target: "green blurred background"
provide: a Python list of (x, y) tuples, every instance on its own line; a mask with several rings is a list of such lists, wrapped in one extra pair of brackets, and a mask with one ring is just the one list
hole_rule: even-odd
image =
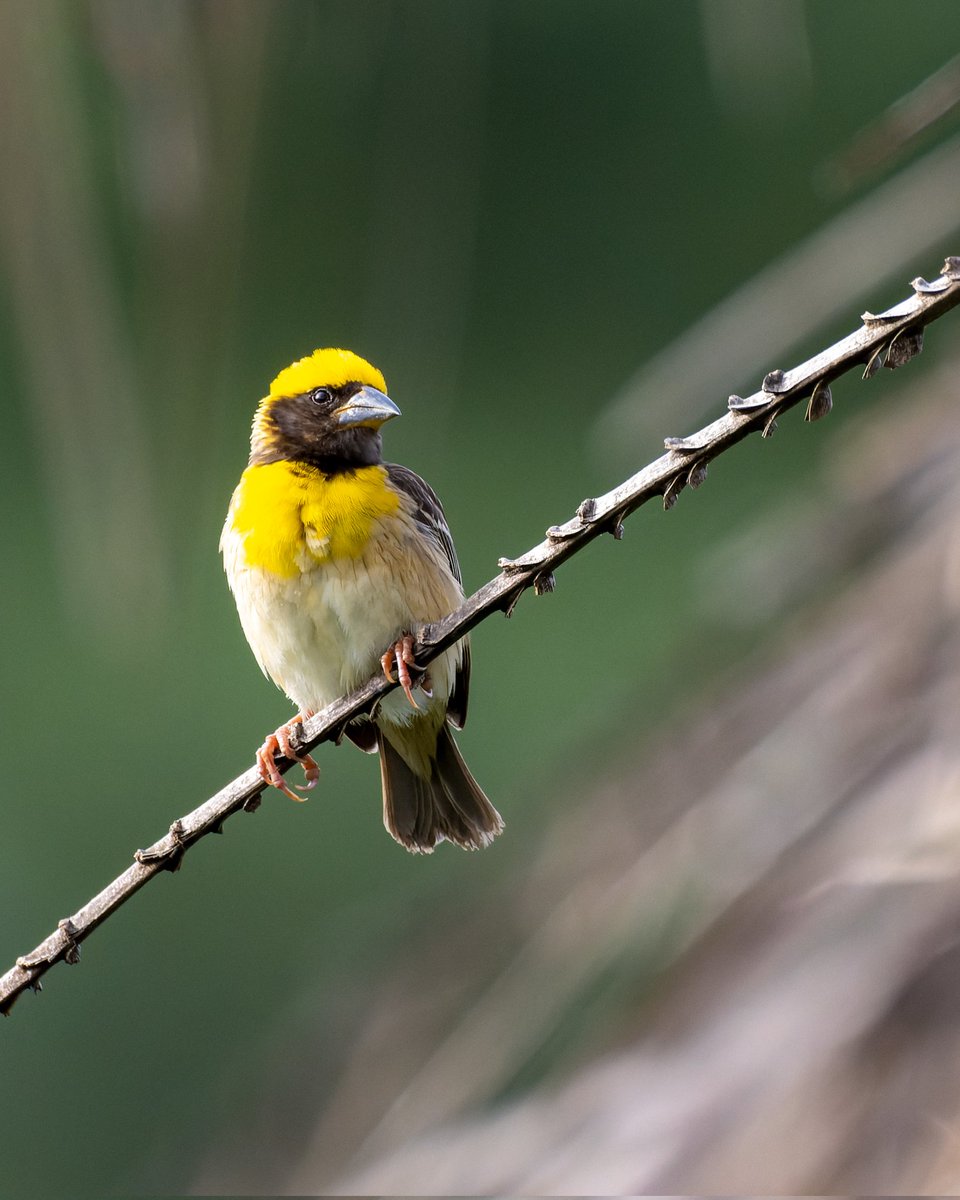
[[(215, 549), (227, 501), (245, 460), (251, 412), (276, 371), (319, 345), (347, 345), (379, 365), (404, 416), (386, 430), (387, 455), (421, 472), (443, 497), (470, 591), (592, 495), (659, 454), (663, 435), (688, 433), (764, 374), (849, 331), (861, 310), (899, 298), (913, 273), (934, 274), (950, 245), (935, 222), (904, 211), (888, 232), (867, 228), (827, 283), (814, 270), (790, 290), (778, 341), (740, 319), (737, 345), (675, 342), (740, 287), (864, 206), (936, 155), (940, 128), (843, 184), (836, 160), (884, 109), (944, 64), (960, 32), (956, 3), (834, 0), (394, 0), (6, 0), (0, 9), (2, 458), (3, 836), (0, 842), (0, 966), (12, 964), (186, 812), (251, 763), (253, 748), (291, 709), (259, 672), (243, 640)], [(216, 1146), (243, 1138), (295, 1154), (338, 1063), (337, 1020), (481, 896), (520, 877), (553, 821), (604, 768), (614, 747), (670, 724), (699, 687), (764, 638), (764, 606), (721, 624), (705, 602), (704, 557), (717, 538), (808, 477), (837, 424), (800, 428), (766, 445), (754, 440), (712, 466), (709, 487), (666, 516), (651, 507), (630, 520), (623, 545), (602, 541), (561, 569), (557, 593), (479, 627), (465, 757), (507, 821), (506, 835), (487, 853), (407, 857), (381, 829), (377, 764), (347, 748), (322, 750), (322, 786), (302, 808), (275, 796), (190, 852), (179, 875), (158, 878), (89, 940), (80, 968), (57, 967), (2, 1025), (0, 1160), (5, 1191), (185, 1191)], [(628, 383), (653, 361), (676, 390)], [(497, 962), (502, 929), (491, 922), (475, 952)]]

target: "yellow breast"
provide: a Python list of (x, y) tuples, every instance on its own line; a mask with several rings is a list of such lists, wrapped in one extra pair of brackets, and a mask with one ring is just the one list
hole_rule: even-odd
[(241, 542), (245, 566), (258, 567), (282, 577), (292, 577), (324, 559), (355, 558), (363, 553), (376, 521), (397, 512), (400, 502), (398, 494), (388, 486), (386, 468), (378, 465), (328, 477), (315, 467), (284, 461), (247, 467), (235, 492), (228, 521)]

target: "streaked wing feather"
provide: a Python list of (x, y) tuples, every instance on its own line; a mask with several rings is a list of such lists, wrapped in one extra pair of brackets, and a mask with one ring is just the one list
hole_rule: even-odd
[[(415, 507), (414, 516), (418, 524), (428, 536), (432, 538), (443, 551), (451, 571), (458, 583), (463, 583), (456, 551), (440, 500), (432, 488), (413, 471), (399, 464), (385, 464), (390, 482), (412, 500)], [(447, 714), (448, 720), (458, 729), (463, 727), (466, 719), (470, 671), (470, 656), (469, 641), (465, 638), (462, 643), (461, 659), (448, 703)]]
[(433, 489), (412, 470), (397, 464), (385, 464), (390, 481), (415, 503), (415, 518), (427, 534), (432, 537), (443, 550), (451, 570), (458, 582), (463, 583), (456, 552), (440, 501)]

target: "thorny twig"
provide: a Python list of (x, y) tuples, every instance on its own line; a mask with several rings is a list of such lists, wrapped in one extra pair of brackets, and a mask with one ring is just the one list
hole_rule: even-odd
[[(554, 569), (603, 532), (621, 538), (624, 518), (654, 496), (662, 496), (665, 510), (671, 508), (685, 486), (698, 487), (704, 481), (708, 462), (753, 431), (769, 437), (781, 413), (806, 399), (806, 421), (826, 416), (832, 406), (831, 382), (858, 364), (865, 364), (864, 379), (872, 377), (881, 366), (898, 367), (921, 351), (924, 327), (960, 303), (960, 257), (950, 257), (932, 283), (920, 278), (912, 282), (913, 295), (883, 313), (864, 313), (861, 327), (838, 343), (789, 371), (773, 370), (766, 375), (759, 390), (746, 398), (731, 395), (726, 415), (689, 437), (665, 439), (666, 453), (604, 496), (583, 500), (573, 518), (548, 530), (544, 541), (518, 558), (499, 560), (500, 572), (445, 619), (421, 630), (415, 653), (419, 664), (424, 666), (496, 610), (510, 614), (524, 591), (532, 586), (538, 595), (554, 589)], [(146, 849), (136, 851), (132, 865), (78, 911), (59, 922), (57, 929), (0, 978), (0, 1010), (5, 1016), (18, 996), (28, 988), (39, 992), (41, 976), (58, 961), (79, 962), (81, 941), (156, 874), (179, 869), (185, 851), (205, 834), (221, 832), (224, 820), (240, 810), (255, 811), (265, 785), (252, 767), (196, 809), (172, 823), (168, 834)], [(298, 744), (305, 751), (324, 741), (339, 741), (349, 720), (368, 713), (394, 685), (380, 675), (304, 722)], [(280, 769), (286, 771), (293, 764), (281, 758)]]

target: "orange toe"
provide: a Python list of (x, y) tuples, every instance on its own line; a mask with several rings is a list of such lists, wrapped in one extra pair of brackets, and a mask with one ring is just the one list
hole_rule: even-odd
[(306, 790), (312, 789), (318, 781), (320, 772), (317, 762), (308, 754), (298, 754), (291, 745), (291, 736), (295, 727), (303, 721), (305, 714), (299, 714), (268, 736), (256, 753), (256, 763), (260, 776), (265, 783), (276, 788), (289, 798), (301, 804), (306, 798), (297, 794), (287, 785), (276, 763), (276, 756), (279, 754), (302, 765), (307, 779)]
[(393, 668), (395, 663), (397, 674), (396, 678), (412, 707), (420, 709), (413, 695), (413, 681), (409, 667), (417, 665), (413, 651), (414, 639), (411, 634), (405, 634), (382, 655), (381, 663), (385, 676), (390, 682), (394, 682)]

